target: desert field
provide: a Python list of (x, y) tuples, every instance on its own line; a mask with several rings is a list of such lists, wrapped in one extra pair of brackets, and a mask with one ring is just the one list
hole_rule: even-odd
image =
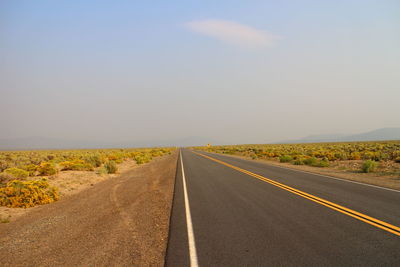
[[(140, 166), (132, 165), (133, 158), (129, 158), (118, 165), (118, 174), (104, 175), (104, 179), (80, 190), (75, 189), (69, 195), (61, 195), (60, 199), (48, 205), (39, 205), (28, 208), (14, 208), (0, 207), (9, 210), (22, 212), (20, 216), (13, 216), (8, 223), (0, 223), (0, 253), (2, 257), (1, 266), (93, 266), (162, 266), (164, 261), (168, 238), (169, 221), (173, 194), (178, 153), (173, 151), (169, 154), (168, 149), (163, 152), (165, 156), (154, 156), (153, 160)], [(82, 181), (84, 176), (88, 176), (87, 171), (62, 171), (48, 179), (53, 186), (53, 179), (63, 177), (65, 183), (69, 179)]]
[(27, 151), (0, 151), (0, 218), (1, 222), (5, 223), (27, 212), (32, 207), (39, 205), (51, 203), (58, 200), (63, 197), (79, 192), (99, 182), (109, 178), (114, 177), (139, 165), (150, 162), (153, 159), (170, 153), (175, 149), (171, 148), (144, 148), (142, 149), (102, 149), (80, 150), (49, 150)]
[(329, 175), (350, 180), (358, 181), (390, 188), (400, 189), (400, 141), (370, 141), (366, 142), (315, 143), (293, 144), (260, 144), (238, 145), (214, 146), (193, 147), (193, 149), (247, 158), (259, 161), (263, 161), (274, 165)]

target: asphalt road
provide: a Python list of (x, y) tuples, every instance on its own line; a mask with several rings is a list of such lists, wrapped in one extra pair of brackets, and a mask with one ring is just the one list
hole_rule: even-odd
[[(400, 192), (339, 180), (236, 158), (208, 153), (201, 153), (231, 165), (225, 165), (187, 150), (182, 150), (182, 162), (178, 165), (166, 261), (166, 266), (350, 266), (400, 266), (400, 196)], [(253, 173), (272, 180), (257, 179)], [(271, 184), (275, 181), (281, 184)], [(293, 190), (284, 186), (290, 186)]]

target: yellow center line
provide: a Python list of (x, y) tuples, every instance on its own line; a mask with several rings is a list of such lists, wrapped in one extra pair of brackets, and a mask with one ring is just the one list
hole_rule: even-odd
[(332, 209), (347, 215), (364, 222), (379, 228), (396, 235), (400, 237), (400, 227), (396, 226), (361, 213), (329, 201), (316, 196), (283, 184), (262, 176), (243, 169), (212, 157), (192, 151), (194, 153), (203, 157), (224, 165), (268, 183), (290, 192)]

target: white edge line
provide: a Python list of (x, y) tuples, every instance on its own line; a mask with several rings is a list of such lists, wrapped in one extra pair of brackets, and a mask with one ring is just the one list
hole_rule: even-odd
[(183, 184), (184, 194), (185, 207), (186, 215), (187, 228), (188, 238), (189, 251), (190, 261), (190, 266), (194, 267), (198, 267), (199, 266), (198, 261), (194, 235), (193, 230), (193, 226), (191, 216), (190, 208), (187, 190), (186, 184), (186, 180), (185, 176), (181, 150), (180, 152), (180, 157), (182, 173)]
[[(400, 190), (393, 189), (369, 184), (365, 183), (348, 180), (331, 176), (324, 175), (307, 171), (300, 170), (292, 168), (274, 165), (272, 164), (268, 164), (268, 162), (261, 162), (259, 161), (257, 162), (270, 166), (285, 169), (309, 174), (319, 176), (328, 178), (342, 181), (357, 184), (372, 187), (385, 190), (391, 191), (395, 192), (400, 193)], [(208, 153), (214, 154), (229, 157), (229, 156), (217, 153), (209, 152)], [(240, 159), (245, 160), (247, 159), (237, 158)], [(237, 157), (233, 157), (231, 158), (235, 158)]]

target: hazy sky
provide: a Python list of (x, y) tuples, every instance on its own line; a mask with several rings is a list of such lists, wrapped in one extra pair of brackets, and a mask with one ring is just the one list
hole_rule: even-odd
[(51, 1), (29, 1), (1, 0), (0, 5), (0, 138), (39, 136), (83, 140), (164, 140), (196, 136), (236, 143), (257, 143), (296, 138), (311, 134), (338, 133), (356, 133), (383, 127), (400, 127), (400, 1), (233, 1)]

